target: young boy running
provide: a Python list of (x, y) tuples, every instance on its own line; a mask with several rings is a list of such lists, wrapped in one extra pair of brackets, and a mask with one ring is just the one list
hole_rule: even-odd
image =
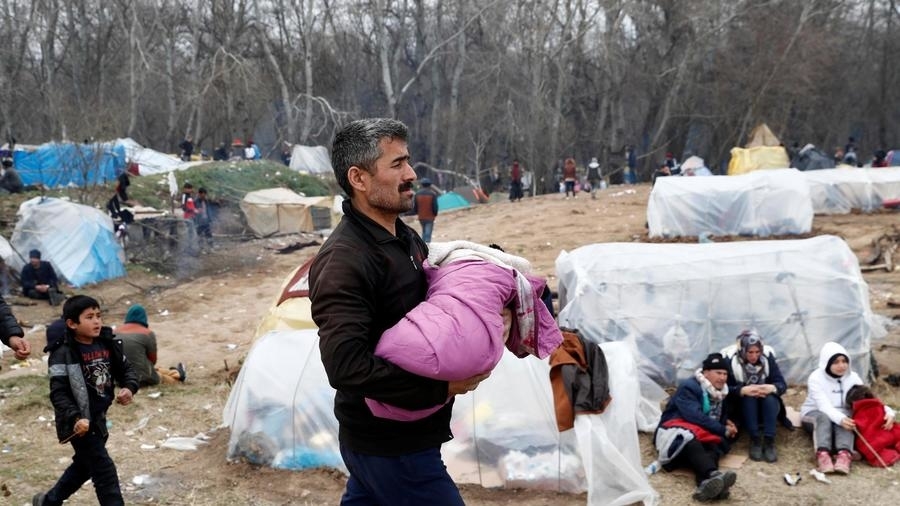
[[(63, 309), (63, 318), (66, 324), (66, 336), (51, 346), (49, 359), (50, 397), (54, 407), (57, 433), (60, 443), (70, 442), (75, 452), (72, 462), (54, 486), (48, 492), (35, 494), (32, 503), (36, 506), (59, 506), (82, 486), (88, 479), (92, 479), (99, 504), (104, 505), (124, 505), (115, 465), (105, 447), (108, 437), (106, 413), (113, 400), (123, 405), (129, 404), (138, 388), (138, 380), (135, 372), (124, 356), (122, 341), (114, 338), (111, 329), (103, 326), (98, 302), (90, 296), (78, 295), (66, 300)], [(114, 397), (114, 380), (121, 387)]]

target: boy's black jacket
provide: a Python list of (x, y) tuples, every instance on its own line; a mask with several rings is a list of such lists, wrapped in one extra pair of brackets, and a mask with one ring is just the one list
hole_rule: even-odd
[[(48, 346), (45, 350), (50, 352), (48, 364), (50, 379), (50, 397), (55, 413), (57, 436), (61, 442), (73, 434), (75, 422), (82, 418), (90, 419), (90, 409), (88, 392), (82, 369), (82, 360), (71, 330), (67, 329), (66, 337)], [(134, 395), (139, 389), (138, 376), (124, 354), (122, 340), (115, 337), (110, 327), (102, 327), (100, 335), (94, 340), (110, 350), (110, 373), (115, 383), (121, 388), (128, 388)], [(102, 436), (107, 436), (105, 413), (102, 420), (90, 420), (92, 429), (100, 431)]]

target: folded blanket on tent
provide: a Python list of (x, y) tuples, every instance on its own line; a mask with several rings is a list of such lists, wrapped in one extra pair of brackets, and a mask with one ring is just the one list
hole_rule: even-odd
[[(429, 286), (425, 301), (411, 311), (393, 327), (384, 332), (375, 350), (376, 355), (420, 376), (449, 381), (461, 380), (492, 370), (500, 360), (504, 346), (520, 358), (530, 354), (543, 358), (547, 357), (563, 340), (554, 319), (539, 297), (546, 286), (546, 280), (522, 272), (531, 271), (527, 260), (488, 247), (464, 241), (455, 241), (450, 243), (432, 243), (428, 260), (423, 265)], [(438, 410), (441, 406), (420, 410), (406, 410), (370, 399), (365, 400), (375, 416), (404, 421), (421, 419)], [(504, 329), (503, 308), (512, 308), (514, 315), (507, 339)]]

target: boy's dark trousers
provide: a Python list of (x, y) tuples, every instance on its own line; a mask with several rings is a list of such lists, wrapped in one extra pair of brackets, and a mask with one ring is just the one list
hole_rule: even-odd
[[(72, 464), (68, 467), (54, 486), (46, 495), (43, 502), (43, 506), (55, 506), (60, 505), (74, 493), (89, 479), (93, 481), (99, 504), (103, 506), (113, 506), (124, 505), (116, 468), (105, 447), (108, 436), (104, 426), (102, 432), (96, 429), (92, 423), (91, 430), (82, 437), (75, 437), (70, 441), (75, 451)], [(105, 424), (105, 420), (99, 423)]]

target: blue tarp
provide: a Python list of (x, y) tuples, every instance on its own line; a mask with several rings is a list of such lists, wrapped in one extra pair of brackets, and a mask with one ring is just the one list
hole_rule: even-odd
[(472, 204), (461, 195), (451, 191), (444, 194), (438, 197), (438, 206), (439, 212), (443, 212), (454, 209), (469, 207)]
[(114, 181), (118, 174), (125, 169), (126, 159), (124, 146), (108, 143), (78, 144), (68, 143), (48, 143), (40, 146), (35, 151), (23, 151), (17, 150), (13, 153), (14, 165), (25, 185), (41, 184), (51, 188), (70, 186), (84, 186)]
[[(24, 255), (33, 248), (42, 252), (42, 259), (51, 262), (58, 275), (72, 285), (78, 287), (125, 275), (124, 253), (114, 234), (112, 220), (103, 212), (95, 208), (74, 203), (61, 199), (36, 197), (21, 204), (17, 214), (18, 220), (10, 242), (19, 253)], [(15, 269), (21, 269), (26, 260), (14, 254), (9, 262)]]

